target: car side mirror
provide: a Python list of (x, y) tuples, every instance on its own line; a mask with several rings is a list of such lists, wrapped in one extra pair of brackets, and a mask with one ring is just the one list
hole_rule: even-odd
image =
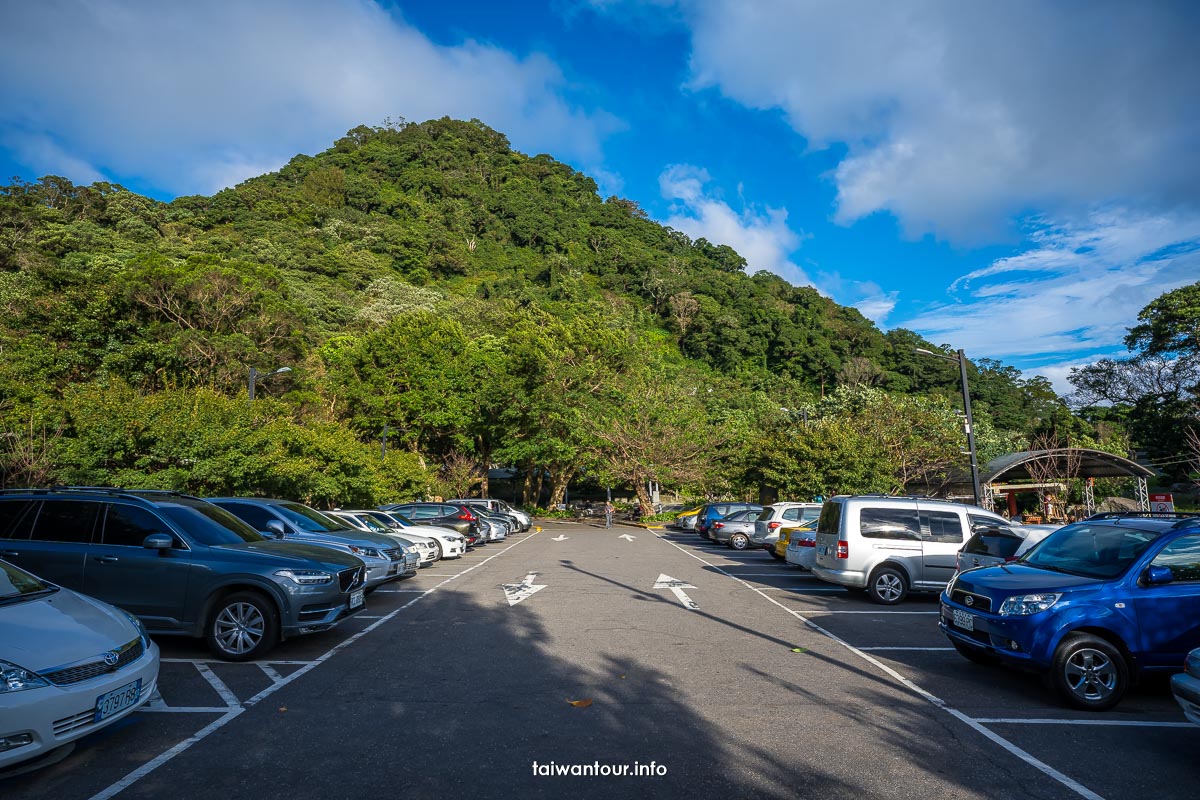
[(286, 529), (283, 523), (278, 520), (273, 519), (266, 522), (266, 532), (276, 538), (283, 539), (286, 535)]
[(1173, 582), (1174, 578), (1173, 572), (1170, 567), (1150, 565), (1147, 569), (1144, 575), (1144, 580), (1147, 585), (1163, 585)]
[(166, 550), (171, 548), (174, 542), (172, 535), (161, 533), (148, 535), (143, 541), (143, 547), (149, 549), (162, 550)]

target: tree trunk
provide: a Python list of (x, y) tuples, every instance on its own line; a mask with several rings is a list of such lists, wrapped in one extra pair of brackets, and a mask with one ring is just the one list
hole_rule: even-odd
[(553, 508), (562, 503), (569, 482), (575, 472), (575, 467), (565, 466), (551, 472), (551, 495), (549, 506)]
[(534, 467), (530, 464), (525, 464), (522, 469), (523, 474), (522, 476), (520, 504), (522, 507), (529, 503), (532, 493)]
[(541, 501), (544, 475), (545, 471), (540, 465), (535, 467), (536, 471), (535, 491), (534, 500), (534, 506), (541, 507)]
[(634, 479), (634, 485), (639, 504), (644, 515), (653, 514), (653, 507), (647, 484), (649, 482), (645, 479)]
[(481, 435), (477, 440), (478, 450), (481, 463), (480, 468), (481, 473), (480, 488), (480, 496), (484, 498), (489, 498), (489, 476), (491, 448)]

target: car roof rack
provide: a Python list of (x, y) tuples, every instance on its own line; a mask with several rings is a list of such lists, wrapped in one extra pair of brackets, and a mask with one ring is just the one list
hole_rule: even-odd
[(19, 489), (0, 489), (0, 494), (8, 495), (15, 494), (40, 495), (49, 495), (72, 492), (97, 494), (118, 497), (132, 497), (145, 499), (146, 495), (168, 497), (196, 497), (183, 492), (172, 490), (146, 489), (135, 489), (107, 486), (56, 485), (54, 486)]

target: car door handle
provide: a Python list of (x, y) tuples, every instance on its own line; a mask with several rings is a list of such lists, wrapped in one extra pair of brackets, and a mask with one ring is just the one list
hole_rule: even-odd
[(99, 556), (94, 559), (101, 563), (116, 563), (120, 560), (118, 557), (110, 556)]

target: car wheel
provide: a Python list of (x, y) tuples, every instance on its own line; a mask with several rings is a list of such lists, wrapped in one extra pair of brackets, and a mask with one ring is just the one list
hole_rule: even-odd
[(263, 596), (255, 592), (236, 592), (226, 596), (215, 604), (206, 627), (206, 639), (211, 650), (223, 660), (234, 661), (245, 661), (258, 657), (272, 648), (278, 639), (279, 627), (274, 606)]
[(991, 654), (979, 648), (973, 647), (952, 639), (951, 642), (955, 650), (966, 659), (974, 663), (982, 665), (994, 665), (998, 663), (998, 658)]
[(895, 605), (904, 600), (908, 591), (907, 577), (899, 570), (893, 567), (884, 566), (878, 568), (872, 573), (867, 586), (868, 595), (874, 602), (885, 605)]
[(444, 556), (444, 552), (442, 544), (439, 539), (434, 541), (435, 545), (437, 549), (436, 554), (435, 562), (442, 560)]
[(748, 536), (743, 533), (735, 533), (730, 538), (728, 544), (731, 548), (739, 551), (747, 549), (750, 543)]
[(1104, 639), (1086, 634), (1075, 634), (1065, 638), (1056, 650), (1052, 667), (1051, 680), (1060, 697), (1069, 705), (1083, 710), (1100, 711), (1112, 708), (1121, 700), (1129, 685), (1129, 670), (1124, 658), (1118, 649)]
[(769, 552), (772, 557), (777, 560), (785, 560), (785, 557), (778, 554), (773, 546), (766, 549), (768, 553)]

